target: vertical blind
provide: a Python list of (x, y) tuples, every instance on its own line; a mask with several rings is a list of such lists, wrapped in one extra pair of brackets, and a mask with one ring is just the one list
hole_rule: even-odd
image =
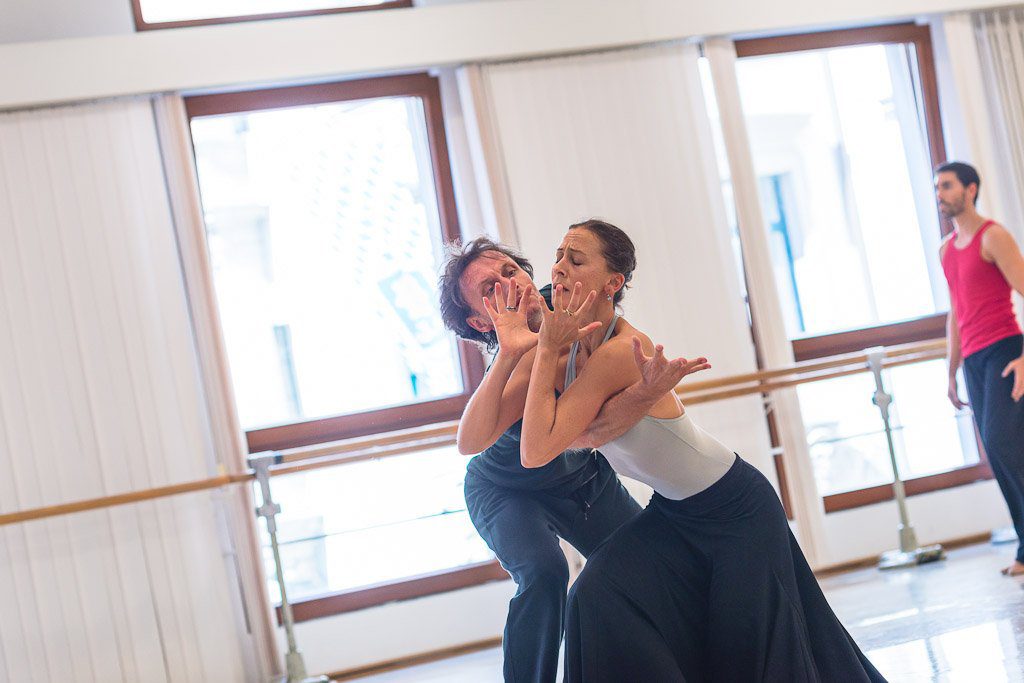
[[(991, 109), (988, 124), (995, 143), (997, 170), (1002, 177), (993, 179), (992, 188), (1001, 188), (1000, 198), (1007, 216), (992, 216), (1009, 228), (1020, 242), (1024, 239), (1024, 226), (1019, 222), (1024, 216), (1024, 205), (1021, 201), (1019, 189), (1024, 178), (1024, 8), (1014, 7), (973, 14), (975, 32), (983, 81)], [(980, 203), (985, 204), (987, 191), (983, 189)], [(985, 188), (985, 177), (983, 173), (981, 186)]]
[[(214, 454), (150, 101), (132, 100), (0, 114), (0, 513), (205, 478), (215, 473)], [(237, 606), (237, 577), (229, 564), (219, 493), (201, 492), (167, 499), (0, 527), (0, 679), (15, 681), (238, 681), (247, 679), (244, 620)]]
[[(485, 66), (480, 87), (499, 140), (491, 146), (503, 156), (507, 193), (520, 245), (535, 266), (538, 285), (547, 284), (556, 248), (569, 225), (587, 217), (601, 217), (623, 228), (637, 245), (638, 269), (623, 302), (624, 316), (666, 348), (666, 354), (710, 357), (716, 376), (756, 370), (753, 345), (740, 288), (741, 275), (732, 250), (698, 70), (696, 46), (678, 44)], [(701, 423), (774, 479), (766, 422), (758, 396), (693, 408)]]

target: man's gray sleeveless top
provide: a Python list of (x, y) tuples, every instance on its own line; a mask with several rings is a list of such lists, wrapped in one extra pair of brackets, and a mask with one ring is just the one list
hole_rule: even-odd
[[(700, 428), (685, 413), (677, 418), (664, 419), (645, 416), (623, 435), (600, 448), (601, 452), (618, 473), (645, 483), (667, 499), (680, 500), (705, 490), (720, 479), (730, 468), (736, 457), (734, 453)], [(579, 342), (575, 342), (571, 348), (566, 369), (565, 384), (566, 389), (576, 377), (576, 359)], [(615, 327), (618, 316), (614, 316), (603, 341), (607, 341)]]

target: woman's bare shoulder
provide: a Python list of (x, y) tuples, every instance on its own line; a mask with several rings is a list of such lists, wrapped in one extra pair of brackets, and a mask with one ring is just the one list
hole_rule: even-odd
[(634, 356), (632, 342), (634, 336), (639, 339), (646, 353), (653, 353), (654, 344), (646, 334), (638, 330), (625, 320), (620, 318), (617, 324), (616, 332), (610, 339), (595, 350), (594, 358), (608, 357), (618, 362), (626, 361), (632, 366)]
[(632, 357), (632, 338), (635, 337), (639, 339), (645, 353), (649, 355), (653, 353), (655, 344), (651, 338), (645, 333), (635, 327), (624, 319), (620, 318), (617, 324), (617, 332), (609, 341), (625, 347)]

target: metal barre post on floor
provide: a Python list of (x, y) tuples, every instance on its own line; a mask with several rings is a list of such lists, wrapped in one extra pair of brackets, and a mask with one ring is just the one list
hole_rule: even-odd
[(946, 557), (941, 545), (936, 544), (923, 547), (919, 545), (914, 529), (910, 522), (906, 504), (906, 495), (904, 485), (900, 475), (892, 433), (889, 407), (893, 401), (893, 395), (886, 391), (882, 374), (885, 349), (880, 346), (865, 350), (868, 368), (872, 373), (875, 385), (875, 391), (871, 401), (878, 407), (881, 415), (894, 482), (893, 486), (899, 517), (898, 532), (900, 548), (882, 553), (878, 563), (879, 569), (892, 569), (912, 566), (940, 560)]
[(283, 680), (289, 683), (329, 683), (327, 676), (307, 677), (304, 660), (296, 645), (293, 614), (287, 596), (283, 566), (281, 560), (277, 534), (276, 515), (281, 512), (281, 507), (273, 501), (270, 485), (270, 466), (281, 463), (282, 459), (280, 454), (271, 452), (251, 455), (248, 459), (260, 488), (262, 503), (256, 510), (257, 515), (264, 518), (270, 538), (272, 551), (281, 600), (282, 623), (285, 630), (288, 650), (285, 657), (286, 675)]

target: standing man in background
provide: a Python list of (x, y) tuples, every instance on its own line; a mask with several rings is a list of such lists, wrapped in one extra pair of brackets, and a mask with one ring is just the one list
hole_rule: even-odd
[(1019, 541), (1015, 562), (1002, 570), (1003, 574), (1013, 576), (1024, 574), (1024, 401), (1024, 353), (1021, 328), (1013, 313), (1011, 297), (1013, 289), (1024, 296), (1024, 259), (1012, 235), (1001, 225), (978, 214), (976, 205), (981, 179), (972, 166), (958, 161), (940, 165), (935, 172), (936, 195), (940, 212), (952, 221), (955, 230), (940, 246), (940, 258), (950, 291), (950, 313), (947, 325), (949, 376), (948, 396), (955, 408), (960, 409), (965, 405), (959, 398), (956, 375), (962, 361), (966, 380), (968, 396), (983, 444), (997, 482), (1006, 501)]

